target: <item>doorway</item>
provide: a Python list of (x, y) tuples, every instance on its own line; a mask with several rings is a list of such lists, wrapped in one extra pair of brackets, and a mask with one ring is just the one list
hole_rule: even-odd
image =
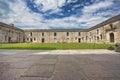
[(8, 43), (11, 43), (11, 37), (8, 37)]
[(30, 38), (30, 42), (33, 42), (33, 40), (34, 39)]
[(46, 42), (45, 41), (43, 37), (42, 39), (42, 43)]
[(78, 38), (78, 42), (80, 43), (81, 42), (81, 38)]
[(115, 39), (114, 41), (114, 33), (110, 33), (110, 42), (113, 43), (114, 43)]

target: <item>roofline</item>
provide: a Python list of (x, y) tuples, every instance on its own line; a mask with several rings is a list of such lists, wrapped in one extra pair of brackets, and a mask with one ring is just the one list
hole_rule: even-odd
[(104, 21), (100, 23), (95, 26), (92, 27), (88, 29), (89, 31), (94, 29), (99, 28), (108, 24), (110, 24), (116, 21), (120, 20), (120, 14), (118, 15)]
[(0, 22), (0, 26), (2, 27), (3, 26), (4, 27), (13, 29), (22, 31), (23, 33), (24, 31), (25, 30), (12, 26), (2, 22)]
[(86, 29), (27, 29), (23, 31), (27, 32), (84, 32), (88, 30)]

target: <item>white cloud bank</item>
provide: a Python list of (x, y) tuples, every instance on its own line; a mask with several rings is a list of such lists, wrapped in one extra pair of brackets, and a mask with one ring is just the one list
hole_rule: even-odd
[(104, 1), (97, 3), (94, 4), (89, 6), (85, 6), (83, 10), (84, 13), (88, 13), (93, 12), (102, 8), (105, 8), (110, 6), (114, 3), (113, 2), (109, 0), (110, 1)]
[(6, 22), (9, 23), (13, 23), (17, 26), (21, 26), (23, 28), (39, 28), (44, 29), (44, 28), (48, 29), (48, 25), (47, 27), (46, 25), (42, 23), (43, 19), (41, 16), (43, 15), (41, 15), (36, 13), (30, 12), (30, 11), (22, 0), (18, 0), (14, 3), (9, 3), (10, 8), (11, 10), (9, 14), (8, 13), (8, 18), (6, 19), (2, 19), (2, 21), (6, 23)]
[[(37, 9), (39, 6), (40, 5), (42, 4), (43, 5), (42, 10), (42, 11), (46, 11), (51, 9), (54, 10), (58, 10), (58, 6), (59, 7), (63, 6), (66, 1), (67, 0), (37, 0), (33, 1), (35, 2)], [(40, 9), (41, 9), (42, 8), (40, 8)]]
[[(114, 4), (112, 0), (101, 1), (101, 2), (93, 4), (93, 5), (88, 6), (84, 6), (84, 8), (82, 10), (83, 15), (81, 17), (77, 17), (79, 18), (73, 16), (67, 17), (60, 19), (44, 20), (42, 16), (42, 14), (35, 13), (30, 11), (23, 0), (17, 0), (13, 3), (8, 2), (8, 6), (9, 4), (10, 11), (8, 15), (5, 15), (9, 18), (0, 18), (0, 21), (7, 23), (14, 23), (15, 25), (20, 27), (24, 29), (50, 29), (51, 27), (54, 28), (68, 29), (71, 28), (88, 28), (94, 26), (99, 23), (109, 18), (104, 17), (104, 15), (108, 14), (112, 16), (115, 15), (114, 11), (107, 11), (99, 13), (93, 16), (93, 13), (102, 8), (112, 7)], [(65, 3), (66, 0), (59, 0), (59, 2), (57, 3), (58, 0), (35, 0), (35, 4), (38, 5), (35, 7), (37, 7), (41, 4), (39, 3), (43, 3), (43, 9), (41, 10), (45, 11), (51, 9), (53, 9), (53, 11), (57, 11), (59, 9), (56, 7), (61, 6)], [(4, 9), (0, 10), (4, 12)], [(81, 23), (84, 22), (84, 24)]]

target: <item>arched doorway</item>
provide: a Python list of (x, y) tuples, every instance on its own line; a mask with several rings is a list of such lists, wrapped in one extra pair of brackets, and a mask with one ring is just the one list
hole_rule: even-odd
[(44, 37), (43, 39), (42, 37), (42, 43), (46, 42), (45, 41)]
[(33, 42), (33, 40), (34, 39), (30, 38), (30, 42)]
[(78, 42), (80, 43), (81, 42), (81, 38), (78, 38)]
[(99, 37), (97, 37), (97, 42), (99, 42)]
[(110, 33), (110, 42), (113, 43), (114, 41), (114, 33)]
[(8, 43), (11, 43), (11, 37), (8, 37)]

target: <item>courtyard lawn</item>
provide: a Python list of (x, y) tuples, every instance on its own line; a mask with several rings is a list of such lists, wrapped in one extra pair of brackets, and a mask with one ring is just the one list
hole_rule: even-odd
[(114, 47), (114, 44), (102, 44), (88, 43), (22, 43), (20, 44), (0, 44), (0, 49), (24, 49), (39, 50), (60, 50), (75, 49), (107, 49), (111, 46)]

